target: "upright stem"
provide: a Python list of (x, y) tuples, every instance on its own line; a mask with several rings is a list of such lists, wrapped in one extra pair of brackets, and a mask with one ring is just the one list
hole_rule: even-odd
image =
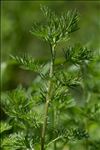
[[(51, 119), (53, 131), (51, 135), (53, 139), (56, 139), (56, 136), (54, 131), (55, 127), (55, 124), (57, 120), (56, 119), (56, 110), (54, 106), (53, 104), (52, 109), (51, 115), (52, 121)], [(57, 149), (56, 142), (55, 140), (53, 143), (53, 150), (56, 150)]]
[[(56, 112), (54, 107), (53, 110), (53, 119), (52, 117), (53, 121), (53, 127), (55, 127), (55, 122)], [(54, 145), (52, 146), (54, 146), (54, 150), (58, 149), (57, 148), (56, 143), (56, 141), (54, 141)], [(54, 132), (53, 133), (53, 138), (55, 139), (56, 138)]]
[(45, 150), (45, 137), (47, 124), (48, 112), (49, 103), (51, 99), (51, 95), (52, 83), (51, 79), (53, 76), (54, 65), (55, 55), (55, 45), (51, 46), (53, 45), (50, 45), (51, 51), (51, 58), (50, 71), (49, 76), (50, 78), (48, 82), (48, 86), (46, 98), (45, 109), (44, 117), (44, 121), (42, 130), (41, 145), (41, 150)]

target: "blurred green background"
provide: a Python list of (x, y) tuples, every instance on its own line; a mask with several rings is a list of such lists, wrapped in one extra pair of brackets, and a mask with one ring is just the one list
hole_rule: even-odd
[(16, 65), (12, 64), (11, 60), (9, 56), (10, 54), (17, 55), (21, 55), (24, 53), (28, 53), (34, 57), (34, 58), (38, 58), (42, 60), (47, 59), (48, 59), (50, 55), (49, 52), (49, 48), (47, 44), (47, 43), (32, 36), (29, 31), (30, 31), (33, 22), (36, 21), (44, 20), (45, 21), (43, 16), (41, 13), (40, 8), (40, 4), (45, 5), (46, 5), (50, 8), (55, 11), (59, 14), (63, 11), (71, 9), (76, 9), (79, 11), (80, 15), (80, 20), (79, 24), (80, 30), (72, 34), (72, 36), (70, 40), (66, 43), (62, 43), (58, 46), (58, 50), (57, 53), (58, 57), (61, 57), (61, 53), (63, 45), (64, 46), (72, 45), (75, 43), (79, 42), (91, 48), (96, 51), (96, 50), (100, 49), (100, 39), (99, 41), (100, 35), (100, 2), (98, 1), (93, 2), (91, 1), (59, 1), (6, 1), (2, 1), (1, 6), (1, 72), (2, 86), (2, 90), (7, 90), (11, 89), (16, 88), (18, 84), (21, 84), (26, 87), (31, 84), (32, 79), (34, 78), (34, 74), (30, 72), (22, 70)]
[[(18, 65), (13, 63), (10, 57), (11, 53), (13, 55), (21, 55), (25, 53), (27, 53), (33, 56), (33, 58), (37, 59), (41, 59), (41, 61), (47, 60), (50, 58), (50, 54), (48, 44), (41, 40), (33, 36), (29, 32), (31, 28), (34, 21), (45, 21), (43, 16), (41, 13), (40, 8), (40, 4), (45, 5), (46, 5), (57, 13), (59, 14), (63, 11), (72, 9), (72, 10), (76, 9), (79, 11), (80, 15), (80, 19), (79, 24), (80, 30), (72, 34), (71, 38), (68, 42), (64, 42), (58, 45), (57, 50), (57, 55), (59, 59), (62, 57), (62, 48), (67, 46), (70, 45), (75, 45), (73, 44), (79, 42), (83, 45), (88, 47), (94, 51), (100, 54), (100, 2), (98, 1), (44, 1), (2, 1), (1, 6), (1, 81), (2, 91), (4, 91), (14, 89), (20, 84), (22, 84), (22, 86), (27, 87), (31, 84), (34, 78), (35, 74), (29, 71), (26, 71), (22, 69), (20, 69)], [(99, 104), (100, 98), (99, 92), (100, 90), (100, 85), (99, 81), (100, 77), (99, 69), (100, 65), (100, 60), (99, 55), (96, 63), (91, 65), (90, 70), (93, 74), (93, 78), (89, 81), (90, 86), (94, 91), (92, 92), (94, 92), (91, 97), (91, 104)], [(92, 123), (87, 121), (88, 123), (89, 128), (92, 138), (98, 140), (100, 137), (100, 131), (98, 123)], [(0, 110), (1, 115), (1, 119), (4, 119), (4, 115), (2, 111)], [(76, 144), (76, 148), (74, 144), (74, 149), (78, 149)], [(89, 104), (91, 108), (93, 106)], [(95, 112), (94, 108), (92, 111)]]

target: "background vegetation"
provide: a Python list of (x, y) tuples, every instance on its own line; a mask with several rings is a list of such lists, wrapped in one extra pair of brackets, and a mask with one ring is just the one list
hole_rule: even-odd
[[(30, 34), (30, 30), (34, 21), (45, 21), (40, 11), (40, 4), (46, 5), (53, 10), (55, 10), (59, 15), (63, 11), (67, 9), (72, 9), (76, 8), (80, 14), (80, 21), (79, 25), (80, 29), (71, 36), (71, 40), (67, 42), (63, 42), (58, 45), (57, 49), (57, 53), (58, 61), (62, 60), (62, 47), (68, 47), (69, 45), (73, 46), (76, 42), (82, 43), (82, 45), (86, 46), (93, 50), (96, 56), (94, 62), (90, 64), (89, 68), (85, 73), (89, 73), (89, 78), (85, 80), (86, 82), (88, 94), (90, 92), (89, 99), (92, 99), (86, 109), (84, 107), (84, 113), (87, 117), (83, 122), (87, 123), (85, 128), (88, 130), (90, 136), (93, 141), (90, 145), (89, 150), (99, 150), (100, 146), (100, 132), (99, 125), (100, 127), (100, 121), (99, 117), (100, 113), (100, 74), (99, 70), (100, 66), (100, 41), (99, 37), (100, 33), (100, 20), (99, 22), (100, 14), (100, 2), (84, 2), (76, 1), (78, 2), (70, 1), (59, 1), (55, 2), (45, 1), (38, 2), (28, 1), (22, 2), (24, 1), (2, 1), (1, 16), (2, 14), (1, 23), (1, 78), (2, 92), (4, 97), (6, 91), (9, 91), (16, 88), (20, 84), (27, 89), (32, 85), (32, 80), (36, 77), (36, 73), (32, 73), (31, 71), (25, 71), (24, 69), (20, 69), (18, 64), (14, 63), (9, 56), (11, 54), (19, 56), (25, 53), (30, 54), (33, 58), (41, 60), (41, 62), (50, 59), (50, 54), (48, 45), (44, 42), (38, 39)], [(84, 147), (84, 143), (77, 142), (79, 144), (71, 143), (70, 146), (71, 150), (79, 149), (88, 150)], [(80, 115), (80, 111), (72, 109), (67, 112), (69, 116), (75, 116), (76, 120)], [(5, 121), (8, 117), (4, 114), (1, 103), (1, 119)], [(19, 96), (24, 98), (25, 91)], [(10, 129), (11, 127), (5, 124), (5, 128)], [(12, 109), (14, 105), (14, 102), (12, 102), (12, 107), (8, 109)], [(20, 92), (21, 91), (17, 91), (18, 97)], [(66, 145), (64, 149), (69, 149)], [(11, 96), (14, 97), (13, 93)], [(73, 73), (75, 73), (74, 71), (73, 69)], [(84, 118), (79, 118), (82, 119)]]
[[(36, 21), (42, 20), (44, 19), (42, 14), (40, 14), (40, 4), (44, 4), (48, 6), (54, 10), (59, 14), (63, 11), (67, 9), (75, 9), (75, 8), (79, 11), (80, 15), (80, 23), (79, 21), (80, 30), (73, 34), (70, 41), (67, 43), (61, 43), (58, 48), (58, 56), (62, 58), (61, 50), (62, 52), (61, 47), (65, 46), (66, 45), (72, 45), (76, 42), (80, 42), (84, 45), (88, 46), (93, 49), (97, 50), (100, 48), (99, 35), (100, 29), (99, 31), (100, 24), (99, 20), (100, 16), (100, 4), (99, 2), (95, 2), (77, 1), (78, 2), (70, 1), (40, 1), (35, 2), (31, 1), (2, 1), (1, 14), (1, 36), (2, 34), (1, 45), (2, 73), (2, 89), (4, 90), (14, 88), (20, 83), (21, 83), (25, 86), (29, 85), (31, 82), (31, 78), (33, 78), (33, 74), (25, 72), (24, 70), (21, 70), (16, 66), (11, 65), (9, 60), (10, 60), (9, 54), (20, 55), (23, 53), (29, 53), (35, 58), (46, 59), (50, 58), (49, 57), (48, 45), (44, 42), (32, 36), (29, 32), (31, 28), (33, 22)], [(22, 77), (25, 76), (25, 78)]]

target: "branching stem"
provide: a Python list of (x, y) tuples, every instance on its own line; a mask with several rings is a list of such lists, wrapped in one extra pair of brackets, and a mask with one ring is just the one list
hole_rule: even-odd
[(46, 145), (46, 147), (47, 147), (58, 140), (64, 137), (62, 136), (60, 136), (56, 138)]
[(41, 145), (41, 150), (45, 150), (45, 137), (47, 124), (48, 112), (49, 103), (51, 99), (51, 95), (52, 83), (52, 79), (51, 81), (53, 74), (54, 68), (55, 54), (55, 45), (51, 46), (53, 45), (50, 45), (51, 53), (51, 60), (50, 69), (49, 78), (50, 78), (48, 82), (48, 86), (46, 98), (45, 108), (44, 121), (42, 130)]

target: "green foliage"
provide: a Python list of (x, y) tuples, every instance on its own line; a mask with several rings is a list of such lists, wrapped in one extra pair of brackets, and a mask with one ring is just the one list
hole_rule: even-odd
[(0, 122), (0, 134), (12, 128), (12, 126), (11, 126), (5, 122)]
[(90, 141), (89, 148), (91, 150), (99, 150), (100, 146), (100, 141)]
[[(7, 116), (7, 122), (1, 122), (1, 149), (6, 150), (47, 150), (59, 150), (64, 149), (64, 145), (67, 144), (70, 148), (72, 144), (78, 145), (81, 140), (81, 144), (84, 150), (94, 150), (99, 147), (99, 142), (91, 137), (91, 133), (89, 130), (89, 126), (93, 121), (96, 125), (100, 125), (99, 115), (100, 117), (100, 104), (98, 101), (100, 98), (99, 92), (94, 93), (93, 88), (94, 87), (90, 88), (90, 81), (94, 85), (94, 81), (88, 79), (94, 76), (94, 72), (92, 67), (90, 67), (94, 60), (93, 54), (89, 49), (77, 44), (73, 47), (65, 48), (64, 53), (63, 64), (57, 64), (55, 60), (56, 58), (56, 51), (55, 47), (57, 44), (59, 42), (66, 39), (68, 40), (71, 33), (77, 30), (78, 15), (77, 11), (68, 11), (59, 16), (47, 8), (44, 5), (41, 9), (43, 13), (46, 18), (47, 23), (34, 23), (31, 32), (34, 35), (43, 39), (48, 42), (49, 46), (50, 46), (51, 56), (50, 60), (46, 63), (41, 65), (40, 61), (34, 60), (30, 55), (25, 55), (22, 57), (15, 56), (11, 56), (13, 59), (15, 61), (25, 69), (33, 71), (40, 72), (36, 76), (31, 85), (26, 89), (21, 86), (12, 91), (7, 92), (2, 94), (2, 98), (1, 102), (3, 106), (3, 109)], [(99, 62), (95, 60), (96, 61), (95, 66)], [(90, 104), (91, 100), (93, 103)], [(85, 142), (85, 145), (82, 144)], [(98, 139), (100, 138), (98, 135)]]
[(22, 149), (23, 150), (27, 148), (25, 144), (25, 138), (23, 134), (21, 133), (17, 134), (10, 135), (10, 136), (5, 138), (5, 139), (2, 140), (2, 143), (1, 148), (4, 148), (6, 150), (7, 149), (8, 150), (13, 149), (17, 150), (18, 149)]
[(52, 44), (55, 44), (63, 40), (68, 40), (69, 38), (70, 33), (74, 32), (74, 31), (78, 30), (77, 21), (78, 23), (79, 17), (79, 16), (76, 10), (74, 11), (69, 11), (64, 13), (60, 16), (57, 16), (54, 12), (47, 8), (48, 7), (43, 6), (42, 8), (41, 6), (41, 9), (43, 13), (46, 18), (46, 22), (47, 21), (45, 24), (39, 23), (34, 23), (32, 27), (31, 33), (36, 36), (39, 37), (40, 37), (45, 40)]
[(13, 56), (11, 54), (11, 58), (15, 61), (24, 69), (34, 71), (40, 71), (38, 70), (42, 68), (42, 65), (39, 64), (39, 62), (34, 60), (32, 56), (27, 55), (21, 56), (23, 57)]
[(66, 49), (68, 50), (64, 51), (65, 57), (67, 62), (70, 62), (74, 64), (80, 64), (84, 63), (84, 62), (92, 59), (93, 52), (92, 51), (85, 47), (83, 47), (79, 44), (75, 45), (74, 47), (70, 47)]

